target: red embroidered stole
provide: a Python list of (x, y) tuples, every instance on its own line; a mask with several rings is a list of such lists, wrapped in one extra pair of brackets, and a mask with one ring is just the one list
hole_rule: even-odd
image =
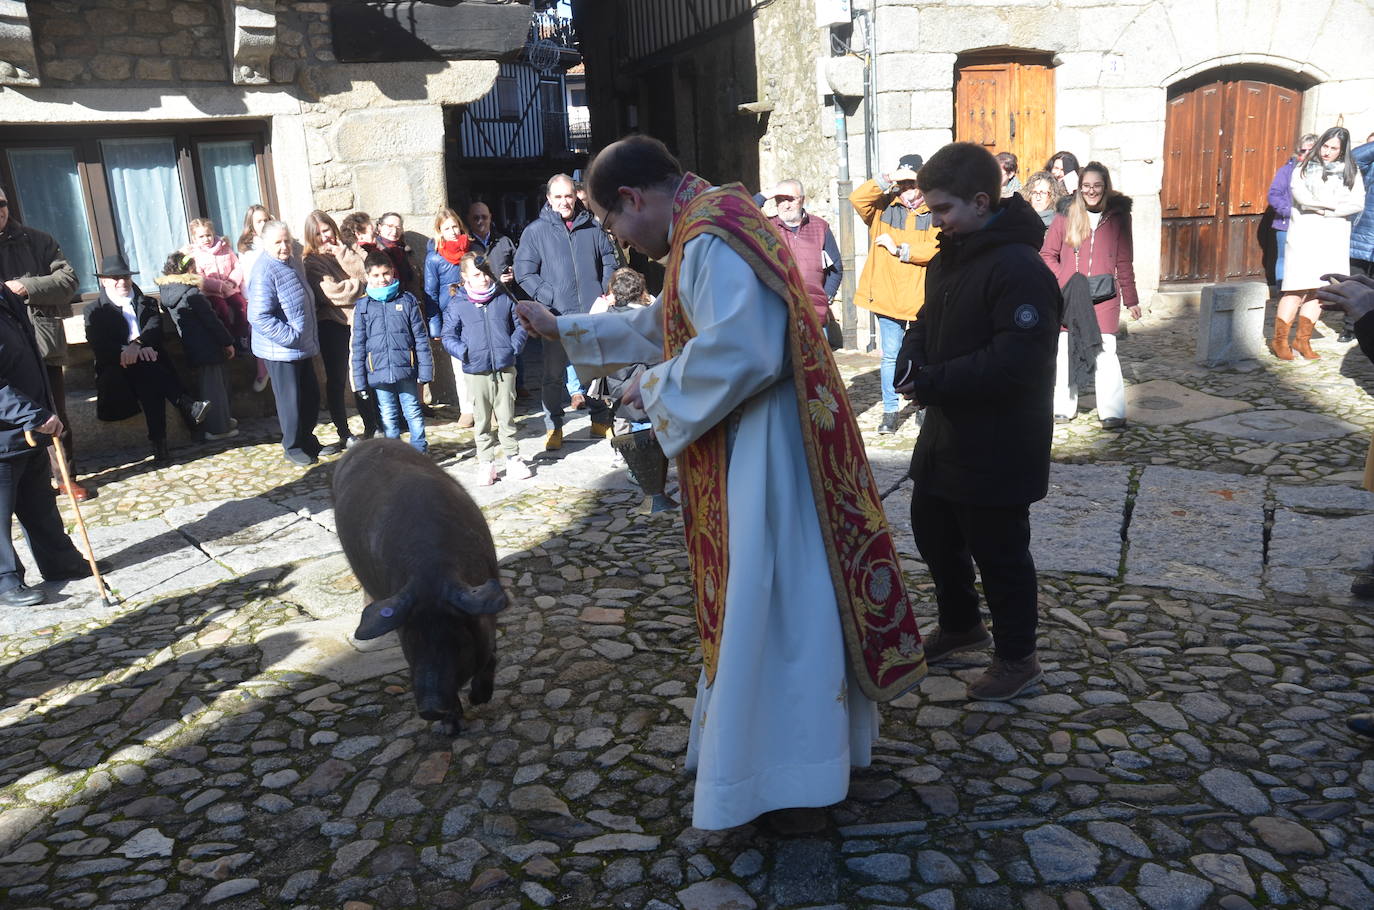
[[(905, 588), (898, 557), (847, 394), (797, 266), (783, 239), (740, 184), (712, 190), (707, 182), (689, 172), (675, 195), (671, 244), (663, 295), (665, 358), (675, 357), (696, 334), (679, 295), (678, 278), (687, 242), (703, 233), (719, 237), (749, 264), (759, 279), (789, 307), (788, 341), (805, 452), (850, 665), (863, 693), (876, 700), (890, 700), (918, 683), (927, 671), (918, 628)], [(728, 558), (726, 421), (722, 421), (685, 449), (678, 459), (688, 551), (696, 590), (697, 616), (708, 685), (714, 681), (725, 612)]]

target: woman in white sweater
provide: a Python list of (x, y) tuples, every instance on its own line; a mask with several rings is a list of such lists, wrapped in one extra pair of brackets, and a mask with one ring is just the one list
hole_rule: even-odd
[[(1286, 242), (1282, 291), (1274, 325), (1273, 348), (1276, 356), (1284, 360), (1293, 360), (1295, 351), (1309, 361), (1320, 357), (1311, 348), (1310, 339), (1321, 308), (1315, 294), (1324, 274), (1348, 274), (1351, 225), (1364, 208), (1365, 191), (1362, 177), (1350, 153), (1350, 133), (1342, 127), (1333, 127), (1322, 134), (1311, 157), (1293, 169), (1291, 181), (1292, 211)], [(1290, 348), (1289, 333), (1296, 315), (1298, 327)]]

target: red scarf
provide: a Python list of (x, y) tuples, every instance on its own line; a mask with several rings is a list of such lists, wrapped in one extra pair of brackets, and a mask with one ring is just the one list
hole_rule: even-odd
[(457, 265), (468, 250), (469, 241), (467, 235), (461, 235), (456, 241), (440, 240), (436, 241), (435, 249), (450, 264)]

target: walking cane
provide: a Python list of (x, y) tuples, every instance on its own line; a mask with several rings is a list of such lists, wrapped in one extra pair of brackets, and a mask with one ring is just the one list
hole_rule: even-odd
[[(75, 493), (64, 451), (58, 439), (54, 438), (53, 443), (64, 488), (68, 493), (75, 514), (76, 522), (85, 546), (87, 560), (98, 587), (102, 602), (106, 606), (114, 606), (116, 602), (103, 579), (99, 570)], [(30, 447), (36, 447), (37, 443), (31, 431), (25, 430), (25, 439)]]

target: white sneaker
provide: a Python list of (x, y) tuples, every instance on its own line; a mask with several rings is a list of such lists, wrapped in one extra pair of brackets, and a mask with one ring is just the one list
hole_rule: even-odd
[(495, 462), (478, 464), (476, 481), (479, 486), (489, 486), (494, 484), (497, 479), (497, 468)]
[(509, 456), (506, 460), (506, 475), (508, 479), (526, 479), (531, 478), (532, 474), (527, 464), (518, 456)]

